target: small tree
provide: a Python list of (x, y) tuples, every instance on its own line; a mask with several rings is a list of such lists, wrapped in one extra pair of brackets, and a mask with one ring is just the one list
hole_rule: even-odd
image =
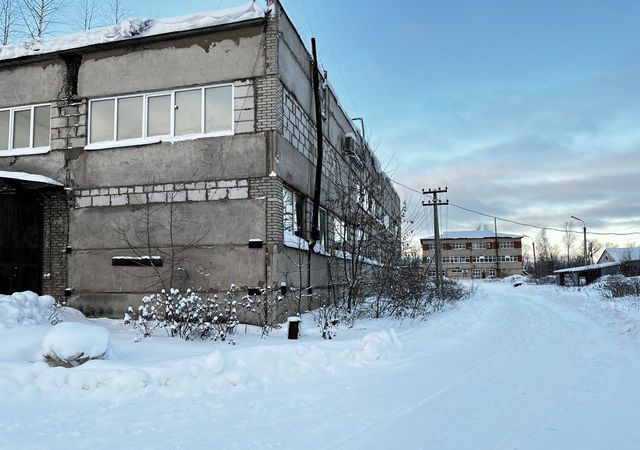
[(77, 11), (77, 25), (84, 31), (92, 29), (96, 24), (97, 19), (101, 14), (101, 4), (96, 0), (79, 0), (76, 7)]
[(14, 33), (17, 25), (16, 21), (17, 5), (17, 0), (0, 0), (0, 45), (7, 45)]
[(51, 28), (56, 25), (60, 24), (60, 20), (63, 10), (66, 5), (66, 0), (22, 0), (20, 7), (20, 11), (26, 31), (31, 39), (38, 39), (52, 32)]
[(129, 14), (128, 6), (125, 0), (107, 0), (104, 10), (104, 14), (106, 22), (111, 25), (116, 25), (122, 22)]

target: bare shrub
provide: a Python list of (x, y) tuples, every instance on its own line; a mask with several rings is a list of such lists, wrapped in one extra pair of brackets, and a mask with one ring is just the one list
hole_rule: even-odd
[(280, 328), (280, 321), (283, 319), (280, 306), (284, 300), (279, 290), (275, 290), (268, 286), (261, 289), (259, 294), (243, 297), (243, 305), (246, 311), (254, 316), (262, 331), (261, 337), (265, 337), (274, 329)]
[(631, 296), (640, 297), (640, 277), (627, 277), (619, 274), (617, 275), (612, 275), (601, 278), (599, 289), (606, 298), (617, 298)]

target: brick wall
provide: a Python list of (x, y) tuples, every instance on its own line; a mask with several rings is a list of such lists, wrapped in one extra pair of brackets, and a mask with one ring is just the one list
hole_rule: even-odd
[(86, 144), (87, 128), (87, 103), (86, 99), (65, 98), (56, 101), (52, 104), (51, 113), (51, 150), (64, 150), (73, 148), (84, 147)]
[(43, 192), (43, 247), (42, 292), (52, 296), (58, 300), (64, 300), (67, 280), (67, 258), (66, 249), (68, 240), (69, 222), (69, 208), (72, 201), (72, 194), (68, 191), (56, 190)]
[(259, 132), (277, 130), (282, 131), (282, 104), (281, 85), (278, 75), (278, 24), (277, 11), (272, 11), (267, 18), (267, 24), (264, 36), (264, 48), (265, 56), (264, 61), (265, 76), (255, 79), (256, 103), (256, 131)]
[(210, 201), (230, 199), (245, 199), (249, 197), (248, 179), (234, 179), (230, 180), (206, 181), (199, 182), (138, 185), (133, 186), (86, 189), (75, 189), (75, 208), (137, 205), (151, 203), (182, 202), (187, 201)]
[(274, 243), (281, 243), (283, 239), (283, 185), (282, 180), (277, 177), (265, 177), (251, 179), (249, 185), (249, 196), (254, 199), (261, 198), (266, 198), (267, 210), (266, 219), (267, 217), (266, 230), (267, 244)]

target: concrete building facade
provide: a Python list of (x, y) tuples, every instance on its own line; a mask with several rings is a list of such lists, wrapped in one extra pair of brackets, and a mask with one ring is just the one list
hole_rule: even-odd
[[(481, 230), (479, 231), (459, 231), (442, 233), (440, 238), (443, 276), (454, 279), (478, 279), (496, 277), (503, 277), (522, 274), (523, 269), (521, 236), (501, 233), (496, 236), (494, 232)], [(423, 263), (430, 276), (435, 277), (436, 273), (435, 262), (435, 238), (420, 239), (423, 251)]]
[[(174, 256), (180, 267), (172, 285), (207, 292), (225, 291), (233, 283), (248, 290), (284, 282), (295, 284), (298, 277), (290, 276), (311, 230), (311, 212), (316, 156), (315, 122), (310, 55), (280, 3), (272, 0), (265, 9), (256, 4), (207, 16), (211, 19), (206, 26), (184, 26), (159, 32), (153, 21), (140, 22), (139, 28), (119, 39), (77, 46), (43, 45), (42, 50), (0, 49), (0, 211), (13, 219), (0, 226), (0, 279), (5, 279), (0, 291), (31, 290), (51, 294), (93, 315), (116, 316), (158, 287), (154, 277)], [(343, 214), (332, 202), (336, 173), (347, 171), (365, 172), (377, 178), (382, 189), (373, 201), (382, 225), (399, 234), (400, 199), (365, 144), (357, 154), (345, 151), (345, 142), (359, 133), (328, 84), (323, 83), (324, 160), (320, 218), (323, 250), (312, 255), (313, 270), (301, 285), (327, 286), (326, 259), (335, 243), (335, 225)], [(296, 227), (290, 228), (292, 211)]]

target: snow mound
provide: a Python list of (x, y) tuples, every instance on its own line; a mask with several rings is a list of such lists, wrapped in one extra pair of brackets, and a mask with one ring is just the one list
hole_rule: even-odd
[(531, 281), (529, 277), (522, 275), (510, 275), (512, 276), (508, 276), (501, 279), (503, 283), (509, 283), (513, 284), (518, 283), (527, 283)]
[[(305, 374), (331, 373), (347, 369), (357, 369), (376, 363), (393, 350), (401, 347), (393, 330), (369, 333), (360, 339), (343, 342), (339, 345), (307, 344), (303, 343), (237, 348), (227, 351), (216, 350), (200, 356), (184, 357), (169, 353), (165, 359), (151, 364), (145, 363), (137, 357), (132, 358), (124, 356), (117, 359), (93, 360), (71, 371), (49, 366), (41, 362), (18, 368), (4, 375), (24, 386), (35, 386), (44, 390), (70, 389), (75, 390), (110, 392), (133, 392), (151, 388), (154, 393), (159, 388), (175, 394), (196, 393), (200, 391), (221, 392), (229, 389), (260, 385), (268, 385), (274, 382), (293, 382)], [(42, 347), (42, 354), (54, 353), (58, 359), (68, 359), (80, 354), (97, 357), (107, 357), (110, 351), (107, 331), (96, 326), (76, 323), (62, 323), (55, 326), (45, 338)]]
[(13, 45), (0, 46), (0, 61), (33, 55), (50, 53), (80, 48), (88, 46), (143, 37), (204, 28), (265, 17), (265, 10), (254, 1), (243, 6), (164, 19), (140, 19), (130, 18), (117, 25), (98, 28), (66, 36), (44, 40), (32, 40)]
[(62, 322), (53, 327), (44, 338), (42, 345), (42, 356), (50, 365), (55, 366), (73, 367), (82, 364), (91, 359), (105, 359), (109, 351), (109, 332), (105, 329), (97, 326), (76, 322)]
[(7, 328), (17, 325), (30, 325), (48, 323), (55, 301), (53, 297), (49, 296), (38, 296), (36, 293), (29, 291), (19, 292), (10, 295), (0, 295), (0, 329)]

